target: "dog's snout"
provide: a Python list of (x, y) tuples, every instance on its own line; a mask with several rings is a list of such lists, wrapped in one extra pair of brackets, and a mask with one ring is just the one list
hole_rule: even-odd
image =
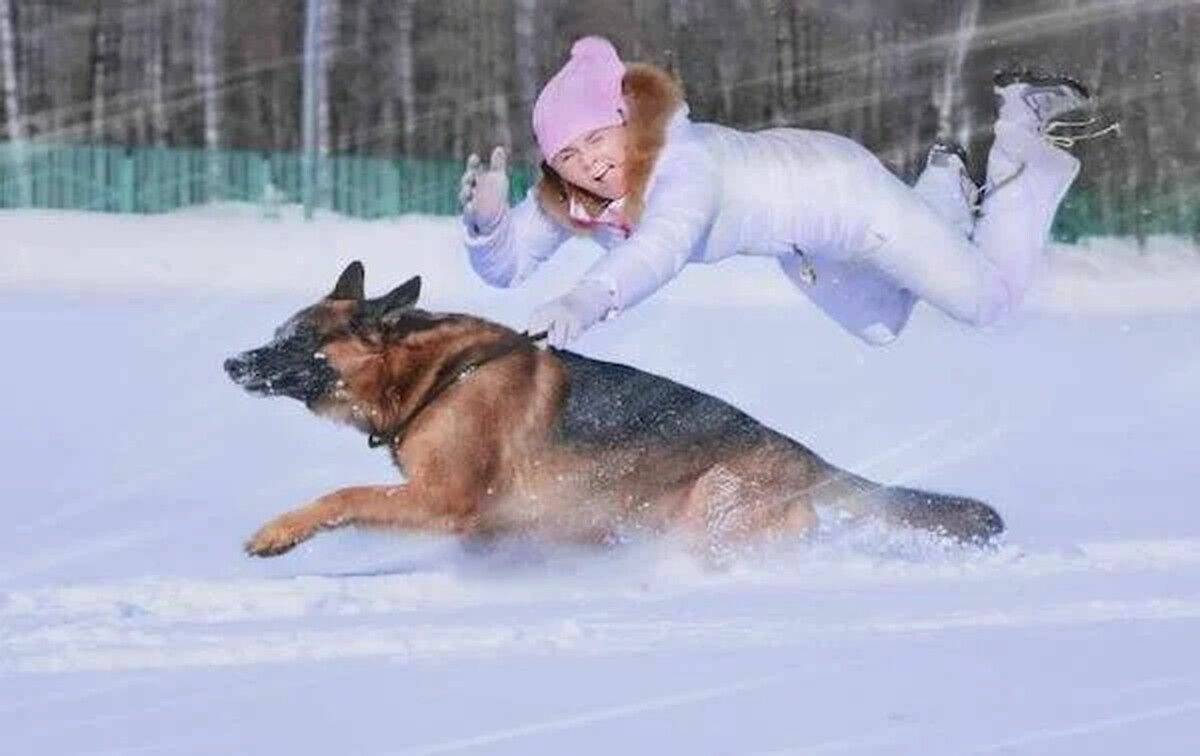
[(225, 360), (224, 365), (224, 369), (228, 376), (235, 381), (239, 380), (245, 375), (247, 367), (245, 362), (237, 357), (232, 357)]

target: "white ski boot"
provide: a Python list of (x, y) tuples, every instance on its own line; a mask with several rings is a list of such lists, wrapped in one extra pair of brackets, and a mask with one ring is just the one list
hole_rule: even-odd
[(1072, 147), (1078, 142), (1097, 138), (1110, 133), (1120, 133), (1119, 122), (1098, 128), (1099, 116), (1089, 116), (1093, 109), (1094, 101), (1087, 87), (1073, 78), (1063, 75), (1050, 75), (1027, 71), (1004, 71), (996, 74), (993, 80), (998, 109), (998, 120), (1006, 120), (1034, 128), (1048, 143), (1064, 149)]

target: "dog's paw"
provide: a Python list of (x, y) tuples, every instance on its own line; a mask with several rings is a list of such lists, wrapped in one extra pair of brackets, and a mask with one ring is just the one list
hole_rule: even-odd
[(298, 544), (311, 536), (311, 529), (296, 520), (285, 515), (263, 526), (244, 546), (245, 551), (249, 556), (266, 557), (277, 556), (288, 552)]

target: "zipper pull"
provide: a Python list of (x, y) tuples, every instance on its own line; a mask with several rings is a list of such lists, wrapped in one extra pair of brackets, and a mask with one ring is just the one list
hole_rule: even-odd
[(817, 278), (816, 271), (802, 249), (797, 245), (793, 244), (792, 247), (795, 254), (799, 256), (800, 264), (799, 274), (802, 280), (809, 285), (815, 285)]

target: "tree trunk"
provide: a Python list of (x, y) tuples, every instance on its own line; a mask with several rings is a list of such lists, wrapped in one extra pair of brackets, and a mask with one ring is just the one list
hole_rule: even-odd
[(47, 128), (38, 116), (48, 111), (48, 71), (50, 64), (46, 54), (46, 44), (49, 28), (49, 16), (52, 9), (44, 3), (29, 4), (25, 3), (19, 12), (14, 27), (16, 37), (22, 43), (17, 66), (21, 75), (17, 86), (22, 98), (20, 109), (23, 117), (24, 135), (27, 139), (35, 138)]
[(374, 84), (372, 64), (370, 0), (359, 0), (354, 23), (355, 50), (354, 103), (353, 123), (346, 124), (343, 128), (346, 146), (361, 154), (368, 151), (372, 142), (376, 140), (378, 134), (376, 120), (374, 116), (374, 103), (378, 89)]
[(106, 140), (106, 112), (109, 69), (109, 33), (102, 4), (98, 1), (95, 5), (95, 20), (92, 41), (91, 90), (91, 138), (97, 144), (103, 144)]
[(938, 136), (943, 137), (954, 137), (961, 143), (966, 144), (970, 137), (969, 119), (963, 111), (962, 82), (965, 62), (977, 25), (980, 8), (980, 0), (966, 0), (961, 10), (949, 44), (940, 88), (935, 90), (934, 101), (938, 109)]
[(504, 4), (489, 3), (485, 6), (488, 10), (489, 21), (485, 33), (489, 39), (487, 67), (491, 75), (488, 80), (490, 101), (494, 128), (492, 143), (503, 145), (511, 152), (513, 148), (513, 143), (509, 102), (509, 61), (511, 57), (505, 45), (505, 30), (508, 26), (503, 22)]
[(0, 0), (0, 62), (3, 66), (3, 89), (7, 136), (11, 146), (11, 160), (17, 180), (18, 194), (18, 201), (21, 206), (28, 206), (32, 200), (31, 179), (26, 165), (25, 142), (25, 129), (16, 69), (15, 40), (13, 26), (12, 10), (9, 0)]
[(220, 198), (222, 181), (218, 152), (220, 145), (220, 94), (218, 86), (221, 59), (219, 55), (219, 20), (220, 0), (198, 0), (197, 10), (195, 75), (197, 88), (201, 91), (203, 100), (203, 142), (207, 153), (206, 166), (207, 196), (209, 200)]
[(399, 0), (396, 9), (397, 36), (395, 58), (395, 72), (403, 122), (401, 150), (405, 155), (412, 155), (416, 149), (416, 139), (417, 117), (414, 70), (413, 32), (414, 26), (414, 0)]
[(331, 92), (330, 83), (334, 60), (337, 54), (339, 14), (339, 0), (322, 0), (322, 7), (320, 41), (320, 62), (317, 83), (318, 108), (317, 117), (317, 149), (323, 161), (331, 154), (332, 138), (330, 96)]
[(147, 43), (148, 69), (151, 105), (151, 119), (154, 144), (162, 148), (168, 143), (169, 127), (165, 101), (165, 55), (164, 44), (165, 40), (164, 29), (168, 13), (173, 15), (176, 10), (176, 3), (172, 0), (165, 10), (161, 8), (154, 10), (149, 22), (149, 31)]
[(795, 69), (793, 35), (793, 13), (789, 0), (776, 0), (771, 9), (775, 31), (775, 88), (772, 106), (772, 120), (775, 125), (784, 125), (790, 120), (793, 105), (794, 79)]
[(318, 202), (320, 206), (332, 207), (333, 180), (332, 165), (330, 161), (332, 150), (331, 96), (331, 76), (337, 52), (339, 21), (339, 0), (322, 0), (319, 66), (317, 80), (317, 119), (316, 144), (318, 156), (317, 167), (317, 180)]
[[(538, 0), (516, 0), (514, 11), (514, 34), (517, 94), (519, 98), (517, 111), (522, 124), (531, 123), (532, 109), (537, 96), (539, 86), (537, 65), (538, 53), (536, 26)], [(522, 129), (517, 132), (523, 135), (519, 144), (513, 144), (515, 156), (522, 157), (531, 165), (537, 165), (539, 161), (539, 154), (533, 140), (524, 135), (529, 134), (529, 129)]]
[(148, 142), (151, 88), (147, 79), (150, 72), (150, 61), (146, 54), (147, 25), (142, 19), (149, 14), (130, 4), (124, 4), (120, 14), (121, 41), (117, 66), (120, 77), (121, 120), (119, 134), (123, 144), (141, 146)]

